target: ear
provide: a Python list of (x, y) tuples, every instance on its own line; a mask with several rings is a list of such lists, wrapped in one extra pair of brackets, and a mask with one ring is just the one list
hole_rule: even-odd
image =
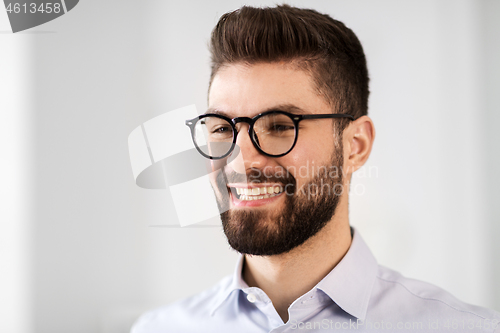
[(368, 116), (362, 116), (349, 124), (349, 125), (344, 131), (344, 162), (349, 174), (351, 174), (365, 164), (371, 152), (371, 151), (375, 137), (375, 130), (373, 122)]

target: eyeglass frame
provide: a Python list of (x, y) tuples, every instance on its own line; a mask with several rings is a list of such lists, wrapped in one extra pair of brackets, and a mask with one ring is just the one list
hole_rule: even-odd
[[(209, 113), (198, 116), (192, 119), (186, 120), (185, 123), (190, 129), (193, 142), (196, 148), (201, 155), (209, 159), (214, 160), (223, 159), (232, 153), (236, 144), (237, 137), (239, 133), (236, 128), (237, 123), (245, 123), (249, 124), (248, 133), (253, 146), (262, 154), (266, 156), (275, 158), (284, 156), (291, 152), (295, 146), (297, 142), (299, 132), (299, 128), (298, 126), (300, 121), (308, 119), (321, 119), (348, 118), (353, 121), (355, 120), (354, 116), (347, 114), (294, 114), (280, 110), (271, 110), (259, 114), (251, 118), (249, 117), (240, 117), (230, 118), (219, 114)], [(295, 136), (294, 141), (290, 149), (284, 153), (276, 155), (269, 154), (262, 150), (256, 142), (252, 134), (255, 133), (253, 128), (256, 121), (260, 118), (269, 114), (282, 114), (289, 117), (293, 121), (295, 129)], [(216, 117), (225, 120), (231, 125), (233, 137), (233, 141), (230, 148), (227, 153), (219, 157), (215, 157), (205, 154), (199, 147), (195, 139), (195, 127), (198, 121), (207, 117)]]

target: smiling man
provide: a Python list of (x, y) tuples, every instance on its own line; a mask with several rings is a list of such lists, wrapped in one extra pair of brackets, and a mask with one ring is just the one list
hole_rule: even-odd
[(416, 330), (427, 331), (460, 325), (467, 331), (500, 332), (498, 313), (463, 303), (437, 287), (403, 277), (395, 271), (379, 266), (359, 234), (348, 223), (349, 184), (352, 174), (364, 164), (370, 155), (375, 136), (374, 124), (367, 115), (368, 93), (368, 74), (363, 49), (355, 34), (342, 23), (318, 12), (284, 5), (273, 8), (257, 8), (245, 7), (222, 16), (213, 32), (211, 41), (212, 71), (208, 100), (209, 108), (205, 114), (187, 121), (197, 150), (211, 161), (214, 172), (211, 181), (218, 201), (224, 231), (231, 246), (242, 254), (233, 276), (226, 278), (210, 290), (142, 316), (132, 329), (132, 333), (175, 332), (260, 332), (358, 330), (363, 332)]

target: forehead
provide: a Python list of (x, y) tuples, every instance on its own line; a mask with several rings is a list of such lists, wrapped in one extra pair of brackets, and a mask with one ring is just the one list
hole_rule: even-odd
[(252, 117), (259, 113), (285, 105), (290, 107), (287, 111), (295, 110), (301, 113), (330, 113), (331, 109), (323, 97), (319, 94), (309, 73), (303, 70), (298, 69), (293, 66), (277, 63), (260, 63), (256, 64), (232, 64), (219, 69), (212, 82), (209, 94), (209, 110), (221, 112), (233, 117), (240, 116)]

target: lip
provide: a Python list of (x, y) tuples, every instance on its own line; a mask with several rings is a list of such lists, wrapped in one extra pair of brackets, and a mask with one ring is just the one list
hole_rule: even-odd
[(282, 185), (272, 184), (266, 184), (259, 183), (255, 184), (228, 184), (228, 189), (231, 198), (231, 202), (234, 207), (256, 207), (265, 205), (279, 200), (285, 192), (284, 191), (272, 197), (263, 199), (251, 200), (239, 200), (233, 193), (231, 188), (254, 188), (265, 187), (278, 186), (282, 187)]
[(228, 182), (227, 187), (242, 188), (248, 188), (267, 187), (274, 187), (276, 186), (283, 187), (283, 185), (275, 183), (255, 183), (249, 182), (251, 183), (229, 183)]

